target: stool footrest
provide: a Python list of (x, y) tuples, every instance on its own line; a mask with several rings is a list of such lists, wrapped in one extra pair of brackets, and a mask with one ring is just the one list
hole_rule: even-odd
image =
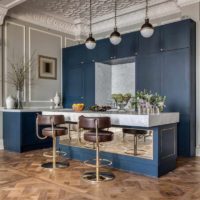
[[(56, 151), (56, 155), (57, 153), (56, 157), (59, 156), (63, 156), (63, 157), (67, 155), (67, 153), (62, 151)], [(53, 158), (53, 153), (45, 152), (44, 151), (43, 156), (49, 158)]]
[[(56, 168), (66, 168), (70, 165), (69, 164), (68, 162), (63, 163), (65, 162), (61, 163), (63, 162), (56, 162), (55, 165)], [(41, 167), (51, 169), (53, 168), (53, 162), (49, 162), (42, 164)]]
[[(99, 167), (103, 167), (110, 166), (112, 165), (112, 161), (111, 161), (107, 159), (99, 159), (100, 164)], [(96, 159), (90, 159), (92, 160), (87, 160), (83, 162), (85, 166), (86, 165), (87, 166), (96, 168)]]

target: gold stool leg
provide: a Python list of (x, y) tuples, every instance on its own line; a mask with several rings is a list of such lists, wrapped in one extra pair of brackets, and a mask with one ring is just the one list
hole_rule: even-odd
[(54, 135), (53, 137), (53, 169), (57, 168), (56, 167), (56, 139)]
[(134, 155), (137, 155), (137, 136), (138, 135), (134, 134)]
[(70, 165), (69, 164), (68, 162), (63, 163), (61, 162), (56, 162), (56, 137), (54, 136), (52, 137), (53, 141), (53, 153), (52, 151), (53, 155), (52, 158), (52, 162), (49, 162), (42, 164), (42, 167), (45, 168), (53, 169), (60, 168), (66, 168)]
[(104, 181), (109, 181), (114, 179), (115, 177), (115, 176), (112, 172), (108, 171), (101, 172), (100, 170), (100, 166), (99, 149), (99, 144), (96, 144), (96, 171), (89, 172), (85, 172), (82, 177), (84, 180), (94, 183), (96, 183)]

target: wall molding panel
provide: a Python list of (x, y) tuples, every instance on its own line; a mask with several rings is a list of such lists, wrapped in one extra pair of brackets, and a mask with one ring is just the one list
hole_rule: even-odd
[[(61, 88), (59, 90), (61, 97), (62, 100), (62, 54), (63, 40), (62, 36), (58, 34), (53, 33), (39, 29), (31, 27), (29, 27), (28, 30), (28, 45), (29, 43), (28, 52), (29, 61), (31, 58), (31, 56), (33, 52), (31, 50), (32, 45), (31, 44), (31, 31), (35, 31), (45, 34), (50, 35), (56, 37), (60, 39), (60, 65), (61, 69), (60, 70), (61, 84)], [(45, 103), (49, 103), (51, 101), (47, 100), (43, 100), (37, 99), (38, 100), (33, 100), (32, 91), (32, 89), (31, 84), (32, 86), (31, 78), (32, 76), (30, 71), (29, 76), (29, 102), (36, 103), (41, 103), (41, 102)], [(58, 68), (60, 66), (57, 66), (57, 70)]]
[[(26, 43), (25, 36), (26, 38), (25, 33), (25, 26), (19, 23), (8, 21), (6, 21), (5, 24), (5, 33), (4, 31), (5, 37), (5, 44), (4, 61), (4, 81), (5, 79), (4, 84), (5, 84), (4, 87), (4, 98), (5, 96), (4, 100), (9, 94), (8, 93), (8, 89), (9, 85), (6, 80), (7, 79), (8, 67), (9, 63), (8, 65), (8, 26), (11, 25), (17, 26), (22, 28), (22, 35), (23, 39), (22, 43), (23, 61), (25, 64), (26, 60)], [(24, 90), (23, 97), (23, 101), (26, 102), (26, 95), (27, 89), (26, 85), (26, 81), (25, 79)]]

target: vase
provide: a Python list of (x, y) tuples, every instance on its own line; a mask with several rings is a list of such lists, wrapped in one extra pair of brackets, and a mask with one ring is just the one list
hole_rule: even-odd
[(17, 90), (17, 98), (16, 96), (17, 102), (17, 109), (23, 109), (23, 105), (22, 101), (23, 95), (23, 91), (21, 90)]
[(56, 94), (54, 98), (55, 108), (59, 108), (60, 101), (60, 97), (56, 91)]
[(8, 96), (6, 99), (6, 108), (9, 109), (14, 109), (15, 107), (15, 100), (12, 96)]

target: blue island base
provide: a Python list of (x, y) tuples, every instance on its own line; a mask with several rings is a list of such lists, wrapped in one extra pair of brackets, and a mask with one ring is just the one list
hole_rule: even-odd
[[(151, 130), (153, 130), (153, 159), (147, 159), (133, 156), (107, 152), (100, 152), (100, 157), (112, 161), (112, 165), (111, 167), (129, 172), (132, 172), (148, 176), (159, 177), (175, 169), (176, 168), (177, 148), (177, 124), (170, 124), (168, 125), (160, 126), (156, 127), (152, 127)], [(89, 160), (95, 158), (95, 150), (82, 147), (69, 146), (61, 144), (59, 144), (59, 149), (63, 151), (68, 153), (69, 158), (76, 160), (83, 161)]]

